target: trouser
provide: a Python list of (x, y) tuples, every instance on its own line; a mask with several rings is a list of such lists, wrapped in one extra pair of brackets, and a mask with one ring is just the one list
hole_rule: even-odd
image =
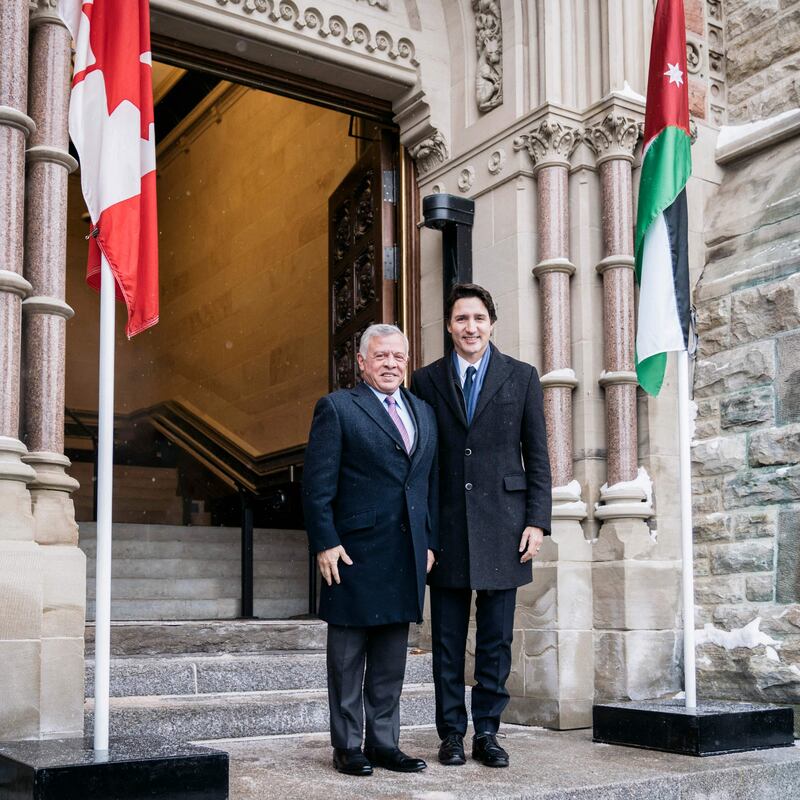
[(331, 743), (334, 748), (360, 748), (364, 737), (364, 717), (366, 717), (366, 746), (396, 748), (399, 741), (399, 704), (405, 672), (409, 623), (394, 624), (365, 627), (348, 627), (329, 624), (327, 638), (327, 664)]
[[(508, 702), (509, 696), (505, 686), (511, 667), (511, 651), (516, 593), (516, 588), (505, 590), (480, 590), (476, 592), (476, 635), (474, 679), (476, 683), (472, 690), (471, 707), (475, 733), (498, 733), (501, 715)], [(452, 733), (465, 735), (467, 727), (467, 715), (465, 703), (465, 654), (472, 594), (472, 590), (435, 587), (430, 587), (433, 671), (436, 701), (436, 723), (439, 736), (443, 738)]]

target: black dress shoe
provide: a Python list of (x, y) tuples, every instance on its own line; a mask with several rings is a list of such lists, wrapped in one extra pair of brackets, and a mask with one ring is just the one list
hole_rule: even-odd
[(495, 734), (486, 734), (480, 734), (473, 737), (472, 758), (479, 761), (484, 765), (490, 767), (509, 767), (509, 758), (508, 754), (497, 742)]
[(438, 753), (438, 759), (441, 764), (449, 766), (456, 765), (464, 765), (466, 761), (465, 753), (463, 743), (463, 736), (457, 733), (451, 733), (444, 738), (440, 745)]
[(338, 772), (349, 775), (364, 776), (370, 775), (374, 772), (372, 766), (360, 748), (334, 748), (333, 753), (333, 762), (334, 766)]
[(367, 747), (364, 752), (373, 765), (397, 772), (409, 773), (418, 772), (424, 770), (427, 766), (426, 762), (422, 759), (411, 757), (405, 754), (399, 748), (389, 748)]

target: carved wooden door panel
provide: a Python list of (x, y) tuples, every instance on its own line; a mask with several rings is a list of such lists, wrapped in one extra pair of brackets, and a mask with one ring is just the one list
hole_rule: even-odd
[(381, 140), (372, 143), (329, 199), (329, 293), (330, 303), (329, 340), (330, 390), (355, 386), (358, 374), (356, 355), (361, 335), (368, 326), (375, 323), (397, 323), (397, 279), (398, 259), (396, 243), (396, 210), (397, 180), (395, 166), (395, 149), (391, 136), (385, 133)]

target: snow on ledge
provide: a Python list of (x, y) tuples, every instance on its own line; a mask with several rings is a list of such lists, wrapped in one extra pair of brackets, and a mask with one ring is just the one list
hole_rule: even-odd
[(744, 627), (727, 631), (715, 627), (710, 623), (706, 623), (703, 629), (696, 634), (696, 644), (712, 643), (727, 650), (738, 648), (746, 648), (751, 649), (764, 645), (767, 649), (767, 657), (771, 660), (780, 661), (779, 657), (773, 646), (780, 647), (780, 643), (765, 633), (760, 631), (761, 617), (756, 617)]
[(766, 119), (738, 125), (726, 125), (720, 129), (717, 140), (715, 158), (718, 164), (724, 164), (746, 156), (791, 137), (800, 134), (800, 108), (795, 108)]
[(618, 494), (626, 494), (631, 490), (639, 490), (644, 494), (646, 504), (652, 504), (652, 497), (653, 485), (652, 480), (644, 467), (639, 467), (637, 476), (634, 480), (619, 482), (609, 487), (607, 483), (603, 484), (600, 489), (600, 494), (601, 498), (611, 495)]

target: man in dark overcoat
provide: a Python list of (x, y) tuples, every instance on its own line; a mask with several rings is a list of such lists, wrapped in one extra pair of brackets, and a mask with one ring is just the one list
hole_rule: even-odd
[[(437, 542), (437, 432), (432, 409), (401, 386), (407, 367), (408, 341), (399, 329), (390, 325), (373, 325), (363, 333), (357, 358), (363, 380), (353, 389), (343, 389), (321, 398), (315, 409), (304, 462), (303, 503), (308, 538), (323, 577), (319, 609), (320, 617), (328, 622), (327, 647), (328, 689), (334, 766), (343, 774), (370, 775), (374, 765), (401, 772), (414, 772), (426, 768), (425, 761), (405, 755), (399, 748), (399, 704), (405, 670), (409, 623), (422, 621), (426, 575), (433, 563)], [(365, 750), (361, 750), (366, 715)]]
[(475, 284), (454, 285), (444, 313), (454, 349), (443, 358), (413, 373), (412, 391), (434, 408), (439, 429), (439, 549), (435, 566), (429, 574), (437, 730), (442, 741), (438, 759), (445, 765), (465, 764), (463, 741), (467, 726), (464, 674), (466, 644), (472, 595), (476, 590), (476, 619), (475, 684), (470, 698), (474, 730), (472, 756), (487, 766), (507, 767), (509, 754), (496, 741), (501, 715), (510, 698), (505, 686), (511, 667), (511, 648), (517, 587), (532, 582), (532, 562), (551, 526), (551, 482), (541, 388), (536, 368), (501, 353), (489, 340), (497, 317), (491, 294)]

